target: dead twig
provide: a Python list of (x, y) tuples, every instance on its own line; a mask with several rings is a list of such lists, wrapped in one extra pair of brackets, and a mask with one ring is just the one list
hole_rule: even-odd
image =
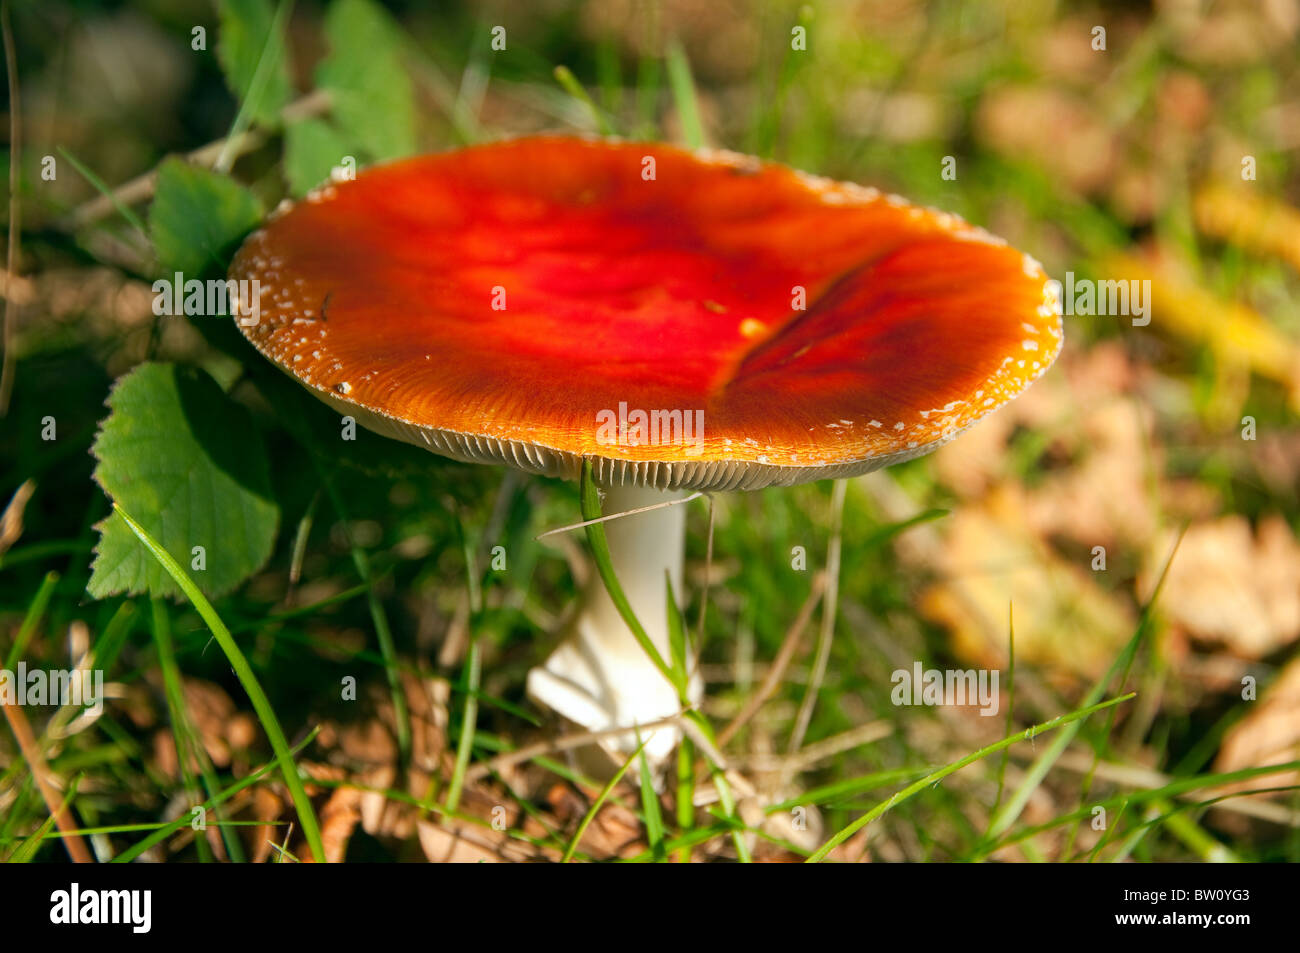
[(885, 720), (869, 722), (800, 749), (797, 753), (784, 756), (776, 756), (761, 754), (741, 758), (738, 762), (750, 771), (777, 772), (796, 774), (802, 772), (825, 760), (867, 744), (880, 740), (893, 732), (893, 726)]
[[(16, 273), (21, 226), (21, 212), (19, 198), (19, 177), (21, 166), (21, 102), (15, 50), (11, 25), (9, 0), (0, 3), (0, 35), (5, 53), (10, 115), (9, 170), (8, 184), (9, 202), (8, 242), (6, 257), (6, 273), (11, 279)], [(4, 309), (3, 332), (3, 356), (0, 360), (0, 416), (7, 415), (12, 392), (15, 363), (13, 341), (19, 307), (7, 297), (0, 304)]]
[(847, 489), (847, 480), (835, 481), (831, 504), (831, 535), (828, 551), (826, 569), (827, 585), (822, 614), (817, 649), (811, 678), (798, 713), (787, 753), (796, 754), (801, 746), (809, 724), (825, 674), (828, 662), (837, 611), (842, 535), (842, 521)]
[[(55, 224), (64, 231), (76, 231), (111, 215), (119, 205), (133, 205), (147, 200), (154, 195), (159, 170), (155, 168), (119, 186), (109, 194), (97, 196), (69, 212)], [(241, 133), (232, 139), (226, 136), (183, 155), (186, 162), (210, 168), (229, 146), (229, 155), (234, 159), (258, 148), (268, 139), (270, 131), (253, 129)], [(284, 124), (326, 113), (330, 107), (330, 98), (325, 90), (317, 90), (290, 103), (279, 114)]]
[(27, 504), (34, 492), (36, 484), (29, 478), (17, 488), (0, 518), (0, 556), (4, 555), (20, 537), (23, 531), (23, 515)]
[(77, 832), (79, 826), (69, 808), (63, 807), (62, 800), (50, 779), (50, 772), (23, 710), (20, 706), (0, 703), (2, 709), (46, 805), (58, 828), (63, 835), (62, 840), (73, 863), (92, 863), (93, 859), (85, 843)]
[(536, 540), (582, 528), (587, 526), (680, 504), (688, 503), (705, 495), (701, 490), (682, 498), (653, 504), (595, 518), (555, 528), (544, 532), (535, 537)]
[(515, 765), (538, 757), (562, 752), (639, 730), (644, 731), (680, 723), (687, 712), (692, 710), (688, 708), (666, 717), (640, 725), (579, 732), (525, 746), (470, 767), (466, 772), (466, 783), (480, 780), (495, 772), (499, 773)]

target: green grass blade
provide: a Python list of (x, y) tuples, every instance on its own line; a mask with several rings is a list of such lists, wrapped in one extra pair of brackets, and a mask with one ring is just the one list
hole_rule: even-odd
[[(1004, 735), (1010, 734), (1013, 722), (1015, 695), (1015, 655), (1013, 606), (1008, 605), (1009, 647), (1008, 678), (1008, 695), (1007, 712), (1004, 727)], [(993, 804), (992, 813), (996, 815), (1004, 793), (1006, 768), (1009, 757), (1009, 749), (1004, 749), (998, 768), (997, 792)]]
[[(34, 798), (34, 780), (28, 772), (21, 781), (15, 782), (18, 786), (0, 827), (0, 846), (9, 843), (13, 838), (14, 829), (20, 818), (24, 816), (28, 805)], [(15, 759), (11, 767), (0, 780), (7, 786), (9, 782), (27, 764), (21, 759)]]
[(14, 670), (34, 632), (45, 612), (59, 579), (59, 573), (52, 571), (46, 574), (24, 617), (6, 660), (4, 668), (10, 671)]
[[(1012, 796), (991, 820), (985, 838), (994, 838), (1005, 832), (1017, 819), (1035, 790), (1060, 755), (1075, 737), (1080, 726), (1076, 725), (1058, 735), (1043, 753), (1037, 758)], [(1151, 624), (1153, 610), (1181, 539), (1181, 535), (1173, 548), (1149, 601), (1144, 608), (1136, 630), (1104, 675), (1092, 688), (1082, 702), (1085, 707), (1097, 702), (1119, 672), (1127, 672)]]
[[(1168, 800), (1201, 788), (1223, 786), (1271, 774), (1277, 774), (1300, 769), (1300, 760), (1284, 763), (1241, 769), (1231, 772), (1176, 779), (1160, 788), (1125, 793), (1094, 802), (1076, 811), (1059, 816), (1048, 821), (1007, 834), (1003, 839), (985, 847), (971, 859), (977, 860), (998, 850), (1071, 822), (1090, 818), (1094, 808), (1099, 806), (1106, 809), (1131, 807), (1153, 801)], [(1205, 806), (1230, 797), (1239, 797), (1261, 792), (1253, 790), (1243, 790), (1186, 806), (1190, 807)]]
[(554, 77), (561, 87), (571, 96), (587, 107), (603, 136), (616, 136), (617, 132), (605, 113), (592, 99), (585, 89), (570, 70), (566, 66), (560, 65), (554, 68)]
[[(693, 829), (695, 820), (695, 812), (693, 800), (695, 784), (694, 771), (694, 757), (693, 746), (689, 739), (683, 738), (678, 750), (677, 768), (676, 807), (675, 814), (678, 827), (683, 833)], [(679, 849), (677, 853), (677, 861), (681, 863), (689, 863), (692, 854), (688, 845)]]
[(454, 520), (462, 554), (470, 612), (467, 628), (469, 644), (465, 666), (465, 688), (466, 696), (454, 770), (447, 792), (446, 807), (453, 811), (457, 808), (472, 750), (477, 719), (478, 693), (481, 677), (481, 649), (476, 629), (476, 622), (482, 610), (482, 596), (474, 553), (475, 547), (458, 513), (454, 513)]
[(818, 862), (825, 858), (834, 848), (845, 841), (859, 830), (896, 806), (927, 787), (935, 784), (964, 767), (1020, 741), (1036, 737), (1040, 733), (1053, 730), (1079, 721), (1093, 714), (1134, 697), (1134, 692), (1114, 699), (1087, 707), (1030, 728), (974, 752), (943, 767), (929, 773), (868, 812), (835, 834), (810, 857), (808, 862)]
[[(723, 820), (718, 823), (705, 828), (696, 828), (684, 834), (669, 840), (664, 844), (665, 851), (674, 852), (689, 851), (694, 847), (705, 843), (717, 837), (730, 833), (734, 835), (738, 832), (736, 822), (729, 820)], [(636, 856), (620, 861), (624, 863), (646, 863), (656, 860), (654, 852), (647, 850)]]
[(55, 824), (57, 815), (66, 810), (75, 797), (81, 777), (77, 776), (69, 784), (67, 793), (61, 803), (57, 812), (50, 813), (37, 830), (19, 845), (7, 861), (11, 863), (29, 863), (49, 835)]
[(226, 656), (245, 690), (277, 757), (278, 764), (293, 801), (313, 856), (319, 862), (325, 862), (325, 855), (318, 822), (284, 734), (272, 707), (243, 653), (207, 599), (172, 556), (151, 537), (146, 530), (114, 502), (113, 507), (136, 536), (173, 579), (205, 622)]
[(35, 543), (8, 551), (0, 556), (0, 569), (5, 569), (28, 562), (38, 561), (61, 555), (73, 555), (93, 552), (94, 544), (88, 540), (54, 540)]
[[(738, 860), (743, 863), (750, 863), (751, 857), (743, 836), (745, 826), (737, 813), (735, 799), (722, 766), (710, 760), (710, 772), (718, 792), (719, 802), (731, 825), (732, 838)], [(716, 747), (716, 736), (707, 718), (697, 711), (689, 711), (686, 715), (698, 729), (711, 746)]]
[(602, 789), (581, 822), (572, 839), (569, 843), (562, 856), (561, 863), (568, 863), (573, 856), (582, 837), (599, 810), (632, 764), (641, 756), (646, 742), (643, 741), (638, 748), (634, 751)]
[[(163, 672), (165, 692), (172, 719), (173, 735), (177, 748), (178, 760), (186, 786), (187, 792), (196, 789), (190, 780), (187, 753), (198, 765), (203, 788), (209, 798), (219, 790), (215, 770), (189, 717), (181, 674), (176, 661), (170, 626), (170, 620), (163, 602), (155, 598), (152, 602), (155, 640), (160, 668)], [(229, 858), (232, 862), (241, 863), (245, 860), (242, 844), (235, 831), (221, 828), (220, 833)], [(201, 857), (211, 852), (204, 837), (194, 839)], [(218, 824), (224, 819), (219, 810), (213, 810)]]
[(1208, 863), (1240, 863), (1241, 859), (1234, 851), (1214, 838), (1192, 819), (1186, 816), (1186, 812), (1192, 809), (1192, 805), (1179, 805), (1175, 807), (1165, 800), (1161, 799), (1153, 802), (1153, 808), (1160, 813), (1159, 820), (1202, 861)]
[(645, 55), (639, 59), (635, 91), (635, 101), (638, 124), (636, 132), (637, 137), (647, 140), (656, 138), (658, 134), (657, 112), (660, 93), (661, 71), (660, 61), (656, 56)]
[(471, 627), (466, 665), (466, 696), (461, 729), (458, 740), (455, 767), (448, 788), (446, 806), (450, 812), (457, 809), (473, 745), (474, 732), (477, 719), (477, 692), (481, 674), (481, 646)]
[(92, 647), (92, 651), (96, 666), (107, 674), (113, 667), (135, 620), (136, 611), (134, 603), (128, 600), (122, 603), (114, 613)]
[[(161, 600), (154, 598), (151, 602), (152, 629), (164, 686), (164, 695), (168, 711), (177, 758), (177, 764), (183, 791), (187, 799), (194, 801), (198, 788), (191, 770), (191, 761), (202, 765), (204, 756), (188, 716), (182, 679), (176, 663), (167, 611)], [(213, 856), (206, 838), (201, 836), (193, 839), (200, 862), (212, 862)], [(207, 789), (210, 796), (213, 790)]]
[(65, 148), (59, 145), (58, 151), (68, 163), (102, 195), (110, 201), (115, 209), (125, 221), (147, 238), (149, 233), (145, 224), (136, 213), (123, 203), (115, 191), (111, 189), (92, 171)]
[(282, 0), (277, 7), (250, 84), (218, 156), (213, 165), (214, 172), (226, 173), (234, 163), (236, 146), (241, 135), (248, 127), (264, 93), (269, 74), (268, 65), (271, 61), (269, 55), (276, 45), (284, 43), (284, 29), (293, 5), (292, 0)]
[[(615, 574), (603, 523), (587, 523), (586, 532), (598, 572), (617, 610), (642, 648), (655, 666), (675, 689), (679, 687), (670, 668), (665, 662), (636, 616)], [(581, 508), (583, 519), (588, 521), (599, 519), (601, 515), (599, 495), (595, 484), (590, 460), (584, 460), (581, 479)], [(684, 705), (686, 701), (679, 689), (679, 697)]]
[[(665, 856), (662, 847), (665, 834), (661, 808), (654, 786), (652, 774), (643, 750), (639, 757), (640, 791), (648, 843), (658, 859), (662, 860)], [(643, 743), (640, 748), (645, 748)]]
[(684, 142), (690, 149), (699, 149), (705, 145), (705, 138), (699, 113), (697, 92), (692, 77), (688, 59), (679, 41), (673, 39), (670, 43), (667, 52), (667, 69), (669, 81), (681, 125)]
[(801, 794), (766, 808), (766, 814), (770, 815), (800, 806), (816, 805), (829, 805), (868, 791), (884, 787), (891, 784), (912, 779), (931, 770), (927, 767), (907, 767), (880, 771), (854, 778), (846, 779), (820, 787), (811, 789)]
[[(154, 833), (112, 858), (111, 863), (129, 863), (151, 848), (164, 840), (173, 833), (190, 824), (193, 816), (187, 814), (183, 814), (178, 818), (158, 829)], [(279, 766), (278, 757), (277, 760), (269, 762), (207, 800), (202, 806), (206, 810), (213, 810), (239, 792), (261, 780)], [(314, 740), (319, 729), (313, 729), (306, 737), (290, 750), (290, 756), (294, 755), (305, 748)]]
[(886, 525), (873, 532), (860, 544), (862, 549), (875, 549), (914, 527), (946, 517), (951, 514), (950, 510), (942, 508), (931, 508), (904, 520)]
[[(653, 663), (677, 692), (683, 708), (689, 705), (685, 683), (679, 684), (671, 668), (666, 664), (635, 615), (615, 574), (602, 523), (589, 521), (600, 519), (601, 513), (598, 491), (595, 485), (590, 460), (583, 460), (580, 490), (583, 520), (588, 521), (587, 533), (598, 572), (611, 599), (636, 639)], [(711, 768), (721, 804), (729, 816), (736, 820), (737, 827), (744, 827), (735, 816), (735, 801), (724, 773), (715, 763)], [(688, 711), (686, 715), (694, 723), (709, 742), (716, 745), (714, 733), (707, 719), (697, 711)], [(743, 862), (749, 862), (749, 853), (739, 832), (733, 832), (738, 858)], [(673, 615), (669, 612), (670, 624)]]
[(665, 570), (668, 630), (671, 668), (679, 698), (687, 699), (689, 679), (688, 662), (689, 655), (685, 625), (672, 585), (670, 572)]
[(602, 107), (610, 114), (617, 114), (622, 104), (623, 89), (618, 49), (612, 37), (606, 37), (597, 44), (595, 50), (595, 62), (597, 85), (601, 92)]
[[(396, 723), (399, 749), (404, 761), (409, 757), (411, 744), (410, 716), (405, 694), (401, 685), (395, 646), (386, 614), (375, 590), (366, 553), (355, 543), (349, 530), (347, 535), (349, 547), (355, 568), (363, 583), (368, 587), (367, 598), (371, 617), (382, 656)], [(334, 482), (321, 458), (313, 456), (316, 468), (337, 515), (346, 527), (349, 522), (348, 512)]]
[[(373, 583), (363, 582), (315, 602), (279, 613), (270, 614), (248, 622), (230, 626), (230, 631), (234, 634), (258, 630), (269, 625), (275, 625), (301, 617), (313, 615), (330, 606), (348, 601), (360, 595), (364, 595), (373, 587)], [(375, 656), (380, 659), (382, 664), (382, 656)]]

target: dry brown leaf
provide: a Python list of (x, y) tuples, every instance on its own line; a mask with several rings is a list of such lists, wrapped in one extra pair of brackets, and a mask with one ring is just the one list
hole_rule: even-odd
[(1261, 61), (1272, 53), (1285, 49), (1296, 33), (1294, 0), (1279, 0), (1269, 3), (1260, 3), (1255, 0), (1223, 0), (1214, 4), (1181, 4), (1177, 14), (1167, 19), (1174, 28), (1169, 38), (1176, 56), (1195, 64), (1223, 67), (1238, 67)]
[[(635, 814), (616, 803), (607, 801), (596, 815), (584, 833), (578, 847), (583, 854), (599, 859), (635, 856), (646, 849), (642, 827)], [(547, 802), (562, 828), (574, 830), (590, 808), (591, 801), (597, 794), (593, 791), (584, 797), (567, 785), (556, 783), (547, 791)], [(633, 802), (639, 797), (639, 793), (624, 783), (615, 793)]]
[(831, 862), (850, 863), (865, 863), (871, 860), (868, 850), (872, 834), (870, 827), (861, 830), (842, 843), (831, 850), (827, 857)]
[(381, 833), (383, 820), (388, 800), (383, 790), (388, 788), (394, 783), (396, 776), (396, 766), (392, 764), (377, 766), (363, 773), (356, 778), (358, 784), (371, 790), (362, 790), (359, 805), (362, 827), (368, 834), (375, 836)]
[[(425, 770), (436, 771), (447, 749), (446, 731), (449, 721), (447, 706), (450, 698), (450, 684), (445, 679), (434, 677), (420, 677), (404, 671), (401, 676), (403, 690), (407, 699), (411, 726), (412, 762)], [(391, 718), (391, 706), (387, 709)]]
[(335, 790), (319, 813), (321, 835), (326, 861), (332, 863), (342, 862), (346, 855), (348, 843), (353, 831), (361, 817), (360, 805), (363, 793), (353, 788), (342, 787)]
[(259, 826), (251, 828), (253, 840), (251, 858), (252, 863), (264, 863), (269, 859), (273, 849), (272, 845), (276, 829), (273, 825), (279, 820), (285, 807), (285, 802), (268, 785), (258, 784), (253, 789), (253, 809), (254, 819), (260, 822)]
[(1120, 543), (1139, 546), (1147, 542), (1156, 531), (1157, 508), (1151, 502), (1148, 486), (1151, 468), (1159, 469), (1159, 452), (1150, 447), (1151, 414), (1139, 405), (1124, 398), (1101, 400), (1082, 415), (1074, 438), (1081, 443), (1080, 457), (1074, 465), (1051, 474), (1027, 496), (1025, 518), (1039, 534), (1061, 536), (1089, 548), (1099, 545), (1110, 548)]
[[(1167, 618), (1194, 638), (1223, 645), (1235, 655), (1258, 660), (1300, 637), (1300, 547), (1285, 520), (1276, 515), (1262, 520), (1254, 535), (1246, 518), (1236, 515), (1190, 526), (1167, 573), (1160, 606)], [(1139, 585), (1142, 598), (1148, 598), (1174, 540), (1170, 533), (1153, 548)]]
[[(1116, 149), (1111, 130), (1102, 114), (1082, 97), (1045, 86), (1017, 85), (997, 88), (985, 94), (978, 109), (976, 124), (978, 136), (996, 152), (1019, 160), (1028, 159), (1043, 167), (1052, 169), (1069, 188), (1085, 194), (1099, 191), (1110, 182), (1116, 159)], [(1070, 149), (1060, 149), (1060, 143), (1069, 141)]]
[[(244, 750), (253, 744), (257, 736), (256, 722), (249, 713), (236, 711), (234, 703), (220, 686), (202, 679), (183, 677), (183, 690), (188, 720), (207, 756), (216, 767), (230, 766), (233, 752)], [(173, 778), (180, 778), (180, 773), (173, 726), (168, 724), (156, 732), (153, 740), (155, 757), (159, 770)], [(197, 774), (200, 768), (192, 756), (188, 771)]]
[(1105, 273), (1125, 280), (1151, 280), (1151, 327), (1210, 349), (1216, 358), (1223, 394), (1216, 409), (1221, 415), (1236, 416), (1245, 397), (1244, 376), (1251, 372), (1287, 387), (1292, 408), (1300, 411), (1300, 345), (1253, 309), (1237, 302), (1224, 300), (1202, 286), (1169, 256), (1119, 254), (1108, 257), (1103, 263)]
[(1038, 539), (1025, 524), (1026, 498), (1014, 484), (996, 488), (981, 502), (958, 509), (947, 523), (938, 569), (943, 577), (920, 596), (921, 613), (950, 629), (956, 653), (986, 667), (997, 668), (1007, 664), (1009, 606), (1014, 606), (1017, 659), (1048, 668), (1093, 677), (1100, 675), (1133, 630), (1136, 620), (1129, 604), (1098, 584), (1087, 566), (1067, 563)]
[(447, 817), (440, 824), (430, 820), (420, 820), (417, 826), (419, 841), (427, 859), (435, 863), (520, 862), (544, 860), (557, 861), (561, 852), (550, 848), (538, 848), (527, 842), (511, 837), (505, 830), (497, 830)]
[[(960, 438), (947, 444), (934, 454), (933, 463), (938, 480), (965, 498), (975, 498), (986, 492), (990, 486), (1002, 478), (1006, 471), (1007, 446), (1018, 421), (1017, 415), (1006, 408), (1000, 413), (992, 415), (962, 434)], [(1012, 403), (1011, 408), (1018, 407), (1018, 403)]]
[(1204, 233), (1230, 242), (1253, 254), (1279, 257), (1300, 272), (1300, 211), (1275, 199), (1260, 195), (1244, 183), (1236, 189), (1215, 184), (1201, 189), (1195, 197), (1193, 208), (1198, 228)]
[(395, 739), (382, 723), (374, 719), (369, 719), (337, 727), (336, 747), (348, 761), (360, 765), (376, 765), (395, 764), (398, 754), (398, 748)]
[(496, 863), (504, 860), (493, 846), (481, 844), (477, 838), (461, 836), (459, 832), (449, 830), (431, 821), (422, 820), (417, 823), (418, 839), (427, 859), (433, 863), (472, 863), (483, 862)]
[[(1300, 760), (1300, 656), (1290, 662), (1268, 688), (1250, 713), (1226, 732), (1215, 763), (1215, 772), (1228, 772), (1256, 766), (1264, 766)], [(1263, 776), (1230, 786), (1224, 790), (1249, 790), (1300, 784), (1300, 770)]]
[(23, 512), (35, 489), (36, 483), (28, 478), (17, 488), (0, 517), (0, 555), (4, 554), (23, 533)]
[[(934, 454), (934, 467), (939, 480), (966, 498), (977, 497), (1011, 476), (1008, 444), (1017, 427), (1049, 435), (1051, 453), (1080, 462), (1068, 470), (1049, 472), (1048, 484), (1034, 491), (1041, 531), (1059, 533), (1089, 545), (1125, 538), (1144, 540), (1150, 533), (1145, 484), (1147, 469), (1159, 460), (1147, 461), (1151, 424), (1132, 399), (1139, 385), (1139, 372), (1119, 342), (1102, 342), (1083, 353), (1068, 352), (1053, 371), (1022, 396)], [(1087, 519), (1074, 517), (1075, 503), (1067, 507), (1059, 503), (1064, 494), (1084, 500)]]

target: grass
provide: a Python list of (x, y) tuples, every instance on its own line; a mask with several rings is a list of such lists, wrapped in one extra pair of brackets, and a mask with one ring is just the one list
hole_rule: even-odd
[[(210, 603), (174, 558), (151, 537), (130, 515), (114, 504), (115, 511), (173, 579), (204, 620), (238, 677), (276, 754), (281, 774), (292, 796), (304, 834), (315, 857), (319, 859), (325, 856), (319, 825), (283, 731), (272, 706), (243, 653)], [(182, 738), (176, 738), (181, 765), (185, 764), (187, 750), (191, 750), (194, 744), (182, 745)], [(155, 611), (157, 630), (166, 628), (166, 614)], [(174, 699), (178, 712), (184, 701), (178, 697)], [(169, 637), (160, 641), (168, 645), (166, 656), (170, 658)], [(180, 687), (177, 683), (175, 690), (178, 695)], [(164, 673), (169, 668), (164, 661)]]
[[(1212, 767), (1225, 735), (1253, 710), (1230, 690), (1178, 691), (1181, 669), (1159, 588), (1137, 601), (1138, 549), (1115, 551), (1116, 572), (1097, 583), (1133, 603), (1138, 620), (1095, 673), (1025, 653), (1035, 634), (1018, 606), (1007, 654), (1014, 677), (1004, 720), (892, 704), (889, 673), (914, 659), (966, 668), (969, 656), (922, 606), (932, 576), (899, 553), (945, 533), (970, 505), (927, 460), (865, 479), (719, 496), (689, 503), (686, 618), (700, 621), (698, 636), (675, 611), (670, 659), (638, 637), (685, 705), (687, 642), (701, 652), (709, 691), (661, 789), (637, 752), (606, 782), (553, 749), (490, 771), (492, 759), (562, 733), (522, 697), (525, 671), (545, 655), (558, 615), (580, 590), (570, 568), (588, 558), (636, 632), (597, 523), (587, 526), (586, 547), (535, 538), (545, 530), (600, 515), (594, 487), (530, 479), (506, 485), (500, 472), (430, 458), (412, 462), (366, 434), (352, 454), (322, 459), (276, 413), (256, 370), (232, 374), (231, 393), (254, 409), (269, 446), (285, 531), (267, 568), (237, 591), (212, 601), (123, 513), (187, 596), (180, 604), (125, 597), (95, 602), (84, 595), (92, 525), (109, 511), (82, 452), (102, 411), (103, 381), (142, 355), (142, 330), (104, 318), (112, 303), (100, 301), (22, 341), (14, 404), (0, 447), (7, 475), (37, 481), (20, 542), (0, 556), (0, 655), (8, 667), (66, 665), (64, 632), (85, 626), (97, 666), (154, 714), (139, 724), (115, 701), (97, 721), (65, 736), (44, 725), (38, 737), (74, 824), (63, 833), (8, 736), (0, 737), (0, 859), (61, 860), (65, 836), (91, 838), (100, 860), (249, 858), (264, 835), (284, 860), (326, 856), (317, 814), (338, 792), (374, 793), (434, 824), (451, 823), (555, 860), (833, 859), (1131, 861), (1300, 861), (1300, 796), (1284, 782), (1297, 763), (1219, 771)], [(588, 45), (511, 31), (520, 62), (471, 51), (482, 26), (447, 13), (438, 30), (409, 30), (417, 83), (467, 76), (424, 132), (429, 147), (494, 138), (534, 124), (540, 104), (555, 105), (582, 130), (660, 139), (672, 127), (684, 145), (740, 148), (826, 174), (893, 187), (919, 201), (957, 209), (1046, 257), (1050, 272), (1098, 273), (1107, 257), (1155, 238), (1188, 254), (1203, 285), (1230, 299), (1237, 288), (1294, 338), (1297, 278), (1283, 267), (1196, 235), (1188, 191), (1203, 169), (1187, 169), (1150, 224), (1127, 222), (1109, 198), (1083, 197), (1046, 159), (994, 149), (980, 125), (979, 96), (1002, 83), (1071, 89), (1023, 53), (1060, 25), (1038, 15), (998, 27), (998, 16), (939, 2), (924, 5), (923, 30), (901, 37), (845, 28), (833, 4), (779, 5), (763, 21), (758, 80), (726, 81), (725, 63), (693, 61), (698, 36), (630, 52), (615, 33)], [(1117, 341), (1160, 381), (1153, 509), (1168, 478), (1191, 479), (1230, 513), (1300, 522), (1298, 504), (1235, 452), (1212, 413), (1224, 396), (1223, 362), (1202, 344), (1170, 336), (1133, 341), (1099, 320), (1067, 326), (1073, 357)], [(1150, 109), (1165, 74), (1200, 70), (1223, 133), (1251, 139), (1265, 60), (1235, 73), (1186, 66), (1151, 22), (1113, 80), (1096, 86), (1115, 122)], [(810, 622), (775, 694), (714, 759), (717, 732), (754, 693), (832, 547), (841, 553), (834, 592)], [(215, 763), (185, 697), (195, 679), (216, 686), (253, 714), (262, 736)], [(395, 748), (392, 780), (329, 776), (344, 733), (361, 727), (390, 734)], [(947, 131), (890, 139), (884, 98), (855, 111), (845, 104), (858, 88), (907, 94), (944, 113)], [(1008, 437), (1010, 481), (1029, 487), (1075, 466), (1049, 431)], [(36, 229), (23, 240), (44, 259), (114, 270), (107, 221), (71, 238)], [(1295, 434), (1278, 383), (1248, 372), (1244, 400), (1266, 434)], [(102, 195), (123, 160), (79, 146), (58, 153)], [(433, 720), (406, 686), (444, 687), (441, 761), (416, 763)], [(276, 198), (275, 145), (233, 162), (235, 177)], [(132, 142), (133, 154), (160, 154), (249, 126), (248, 102), (189, 142)], [(151, 348), (189, 360), (215, 360), (216, 349), (163, 327), (147, 330)], [(1236, 783), (1278, 782), (1273, 821), (1243, 811)], [(1278, 153), (1268, 189), (1296, 201), (1295, 155)], [(160, 821), (176, 799), (208, 811), (217, 840), (192, 835), (190, 813)], [(250, 821), (253, 791), (288, 795), (276, 821)], [(16, 423), (54, 415), (65, 438), (45, 447)], [(1264, 688), (1295, 655), (1294, 644), (1251, 663)], [(383, 860), (423, 859), (415, 838), (381, 837)], [(1110, 766), (1149, 768), (1167, 780), (1144, 788), (1114, 779)], [(631, 846), (604, 844), (597, 818), (626, 817)], [(170, 736), (180, 773), (166, 774), (151, 755), (156, 733)], [(440, 637), (461, 625), (466, 649), (443, 665), (436, 657)], [(854, 745), (850, 730), (879, 718), (893, 729), (883, 739)], [(960, 156), (958, 188), (932, 173), (950, 149)], [(795, 771), (788, 758), (823, 743), (829, 755)], [(337, 686), (350, 675), (362, 686), (357, 704), (339, 702)], [(491, 569), (481, 550), (501, 543), (509, 568)], [(794, 25), (808, 29), (809, 55), (788, 48)], [(139, 212), (113, 197), (120, 219), (143, 230)], [(556, 785), (582, 809), (565, 812), (552, 801)], [(936, 54), (980, 48), (979, 63)], [(1080, 775), (1063, 767), (1066, 754), (1092, 765)], [(514, 821), (500, 828), (490, 808), (509, 807)], [(1043, 546), (1070, 557), (1069, 541), (1046, 539)], [(806, 571), (791, 566), (796, 546), (808, 557)], [(1083, 407), (1053, 426), (1078, 426)]]
[(1134, 692), (1115, 699), (1080, 709), (1040, 725), (1036, 725), (976, 751), (920, 778), (840, 830), (812, 854), (809, 860), (815, 862), (825, 859), (835, 847), (843, 843), (856, 832), (927, 787), (936, 784), (953, 773), (989, 755), (1003, 750), (1020, 741), (1034, 739), (1039, 734), (1073, 724), (1094, 713), (1111, 707), (1134, 697)]

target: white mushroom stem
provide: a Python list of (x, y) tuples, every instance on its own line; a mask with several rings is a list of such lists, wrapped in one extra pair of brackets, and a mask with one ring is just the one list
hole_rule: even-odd
[[(543, 665), (530, 671), (526, 688), (531, 698), (591, 732), (649, 724), (681, 710), (676, 692), (633, 635), (610, 598), (598, 573), (592, 570), (577, 614), (567, 628), (561, 643)], [(665, 572), (679, 601), (683, 594), (682, 574), (686, 505), (664, 507), (603, 522), (613, 567), (633, 611), (662, 658), (670, 663)], [(684, 493), (641, 487), (615, 487), (606, 492), (601, 512), (610, 515), (685, 497)], [(645, 733), (647, 757), (654, 763), (662, 762), (681, 739), (677, 726), (662, 726)], [(602, 742), (601, 747), (620, 762), (637, 747), (636, 734), (631, 730)], [(694, 657), (688, 659), (691, 676), (688, 693), (692, 702), (698, 702), (703, 692)]]

